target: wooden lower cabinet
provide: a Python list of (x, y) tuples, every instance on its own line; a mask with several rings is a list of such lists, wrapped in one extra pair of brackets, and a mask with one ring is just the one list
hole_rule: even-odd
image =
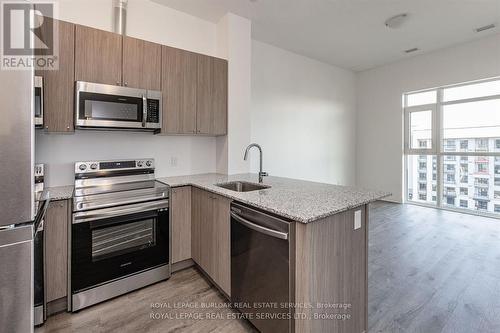
[(68, 261), (68, 235), (69, 213), (70, 204), (68, 200), (52, 201), (47, 211), (44, 223), (45, 265), (46, 276), (45, 289), (47, 303), (61, 298), (67, 296), (67, 285), (68, 277), (67, 273)]
[(170, 202), (172, 230), (172, 254), (171, 252), (172, 259), (172, 263), (180, 262), (191, 258), (191, 186), (183, 186), (185, 187), (173, 188), (171, 192)]
[(192, 190), (192, 237), (191, 250), (193, 259), (226, 294), (230, 295), (230, 217), (229, 212), (231, 200), (194, 187)]
[(212, 253), (212, 262), (213, 280), (230, 296), (231, 277), (230, 274), (231, 258), (230, 253), (231, 249), (230, 244), (230, 206), (231, 200), (224, 197), (213, 194), (212, 199), (213, 210), (212, 235), (211, 241), (213, 242), (211, 247)]
[[(356, 333), (367, 332), (367, 302), (368, 278), (367, 274), (368, 234), (368, 206), (361, 207), (331, 216), (308, 224), (296, 223), (295, 282), (295, 303), (300, 304), (350, 304), (350, 309), (344, 310), (311, 308), (303, 309), (299, 312), (307, 314), (308, 318), (314, 318), (314, 313), (339, 314), (348, 314), (352, 317), (348, 320), (334, 320), (327, 318), (295, 320), (295, 333), (324, 332), (351, 332)], [(361, 212), (361, 228), (354, 229), (355, 211)]]

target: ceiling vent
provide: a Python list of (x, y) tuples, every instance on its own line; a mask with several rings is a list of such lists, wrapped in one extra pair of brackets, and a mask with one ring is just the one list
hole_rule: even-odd
[(113, 0), (113, 32), (118, 33), (116, 34), (126, 35), (126, 24), (127, 8), (128, 0)]
[(483, 31), (492, 29), (496, 27), (496, 25), (494, 24), (488, 24), (490, 25), (483, 26), (475, 29), (475, 31), (476, 33), (483, 32)]
[(385, 22), (385, 26), (392, 29), (396, 29), (401, 27), (406, 21), (408, 17), (408, 15), (407, 13), (403, 13), (391, 17), (386, 20)]
[(419, 48), (410, 48), (412, 49), (408, 49), (403, 52), (407, 53), (411, 53), (419, 50)]

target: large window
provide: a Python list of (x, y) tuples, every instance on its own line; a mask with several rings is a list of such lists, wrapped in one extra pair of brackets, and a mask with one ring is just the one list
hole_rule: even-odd
[(500, 216), (500, 78), (496, 79), (444, 87), (418, 92), (404, 94), (405, 134), (405, 157), (406, 198), (407, 202), (467, 211), (474, 211), (481, 214)]

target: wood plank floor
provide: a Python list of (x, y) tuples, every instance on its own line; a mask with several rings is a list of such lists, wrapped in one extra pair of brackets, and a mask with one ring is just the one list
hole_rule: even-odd
[(370, 206), (371, 222), (369, 237), (369, 332), (417, 332), (428, 333), (451, 332), (455, 333), (500, 332), (500, 220), (480, 217), (416, 206), (384, 203), (376, 203)]
[[(457, 332), (500, 332), (500, 220), (479, 217), (415, 206), (384, 203), (374, 203), (370, 209), (369, 264), (369, 332), (420, 332), (424, 333)], [(49, 318), (45, 325), (35, 330), (36, 333), (55, 332), (211, 332), (255, 332), (249, 324), (240, 320), (226, 319), (234, 312), (229, 309), (180, 309), (154, 308), (159, 304), (173, 304), (177, 302), (193, 302), (198, 305), (224, 302), (223, 296), (204, 279), (197, 270), (191, 268), (174, 274), (171, 279), (83, 310), (74, 314), (63, 313)], [(182, 318), (172, 319), (157, 317), (166, 314), (174, 318), (183, 314), (194, 315), (200, 313), (209, 313), (220, 317), (215, 319)]]
[[(235, 313), (232, 309), (220, 308), (225, 301), (222, 295), (206, 281), (196, 269), (189, 268), (172, 275), (170, 279), (114, 299), (82, 310), (73, 314), (63, 313), (50, 317), (44, 325), (36, 329), (35, 333), (62, 332), (94, 333), (115, 332), (125, 333), (132, 332), (218, 332), (225, 333), (256, 332), (247, 322), (239, 319), (233, 320), (230, 316)], [(203, 305), (218, 304), (208, 309), (201, 309)], [(187, 317), (199, 315), (204, 314), (205, 318)], [(177, 308), (166, 308), (166, 304)], [(198, 306), (198, 308), (185, 307), (189, 306)]]

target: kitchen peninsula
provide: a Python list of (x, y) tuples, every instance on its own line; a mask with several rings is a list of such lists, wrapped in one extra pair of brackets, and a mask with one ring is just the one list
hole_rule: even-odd
[[(289, 301), (297, 306), (303, 304), (295, 310), (296, 320), (290, 321), (296, 332), (363, 332), (367, 330), (367, 287), (368, 204), (390, 194), (384, 192), (277, 177), (265, 177), (263, 185), (268, 188), (246, 192), (238, 192), (220, 187), (232, 182), (246, 182), (257, 184), (258, 178), (257, 174), (221, 175), (216, 173), (187, 176), (158, 178), (172, 188), (171, 196), (173, 249), (182, 249), (186, 239), (190, 239), (191, 249), (185, 249), (184, 253), (191, 251), (192, 258), (210, 280), (231, 300), (239, 299), (233, 294), (239, 283), (237, 277), (230, 269), (234, 267), (235, 250), (238, 246), (232, 238), (237, 237), (231, 229), (235, 225), (233, 221), (234, 208), (230, 209), (231, 201), (247, 205), (251, 211), (255, 208), (264, 213), (283, 218), (290, 222), (289, 280), (284, 276), (277, 280), (281, 283), (289, 282)], [(278, 269), (274, 261), (279, 251), (261, 251), (259, 261)], [(265, 241), (255, 237), (248, 242)], [(187, 223), (192, 224), (190, 229), (184, 228)], [(258, 321), (252, 323), (260, 329)], [(244, 258), (249, 262), (253, 258)]]

